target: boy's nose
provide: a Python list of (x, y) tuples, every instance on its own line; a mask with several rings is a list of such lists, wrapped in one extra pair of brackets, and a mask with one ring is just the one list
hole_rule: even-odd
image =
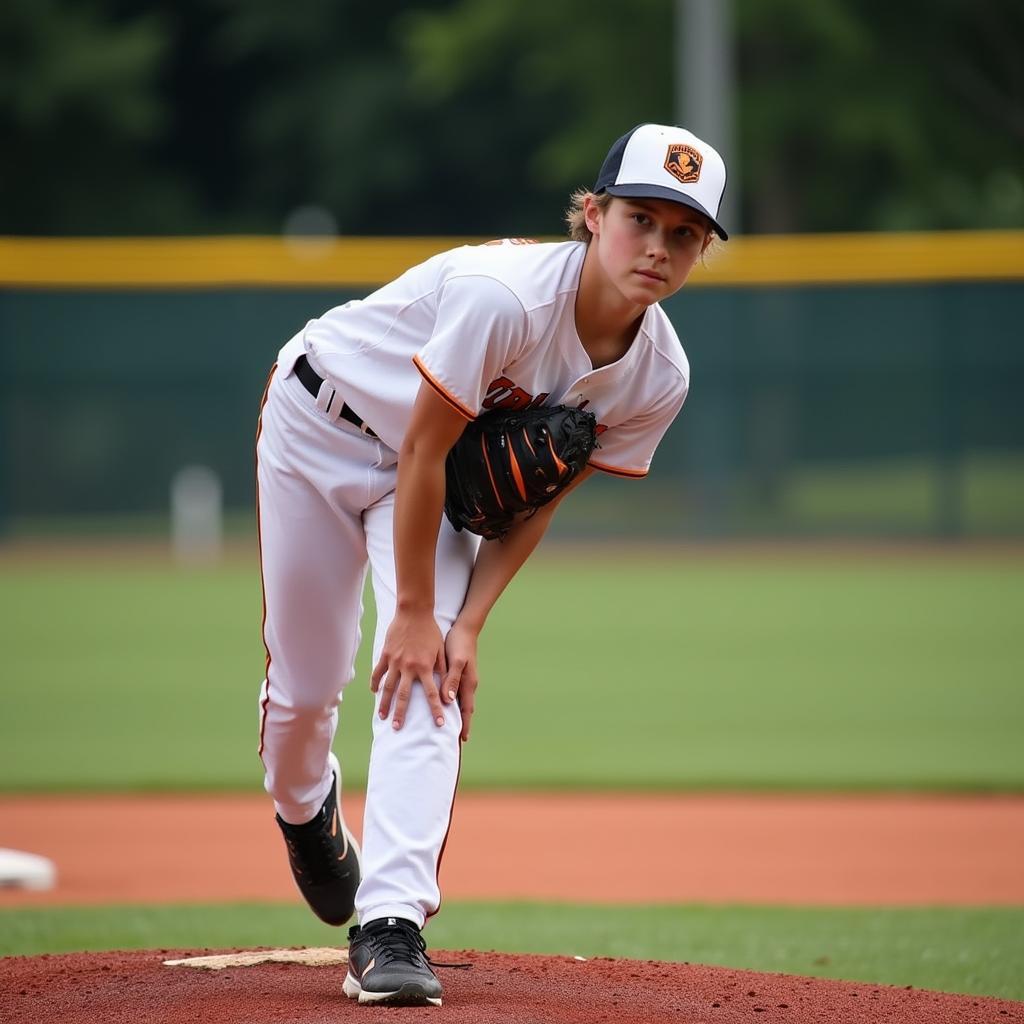
[(658, 234), (650, 239), (648, 247), (648, 255), (657, 260), (662, 260), (666, 258), (667, 254), (667, 247), (663, 238)]

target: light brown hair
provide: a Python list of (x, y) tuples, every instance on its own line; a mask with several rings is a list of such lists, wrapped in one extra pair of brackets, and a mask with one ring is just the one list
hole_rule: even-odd
[(588, 243), (592, 240), (592, 233), (585, 223), (584, 203), (588, 195), (592, 197), (599, 210), (604, 211), (609, 207), (613, 198), (608, 192), (595, 194), (586, 189), (579, 188), (570, 195), (570, 203), (564, 215), (568, 230), (569, 237), (573, 240)]

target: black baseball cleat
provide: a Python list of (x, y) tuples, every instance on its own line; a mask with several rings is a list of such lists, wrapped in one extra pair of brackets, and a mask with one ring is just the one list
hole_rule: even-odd
[(331, 753), (329, 759), (334, 775), (334, 783), (321, 809), (311, 821), (300, 825), (287, 824), (277, 814), (276, 819), (285, 838), (291, 870), (298, 888), (314, 913), (327, 924), (341, 926), (353, 915), (356, 891), (360, 882), (360, 850), (354, 838), (347, 828), (340, 812), (340, 769), (335, 755)]
[(343, 986), (345, 995), (360, 1002), (404, 1006), (442, 1006), (442, 986), (432, 970), (420, 930), (413, 923), (404, 919), (391, 917), (373, 921), (364, 926), (353, 926), (349, 931), (348, 970)]

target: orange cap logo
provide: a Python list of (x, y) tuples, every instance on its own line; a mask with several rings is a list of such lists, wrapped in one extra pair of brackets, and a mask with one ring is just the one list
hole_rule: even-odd
[(668, 149), (663, 168), (682, 183), (694, 183), (699, 180), (702, 162), (702, 156), (697, 150), (687, 144), (671, 144)]

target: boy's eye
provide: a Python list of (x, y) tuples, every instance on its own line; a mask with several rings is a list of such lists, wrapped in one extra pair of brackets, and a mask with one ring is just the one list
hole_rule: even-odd
[(631, 216), (635, 223), (639, 225), (645, 225), (650, 221), (646, 214), (642, 213), (633, 213)]

